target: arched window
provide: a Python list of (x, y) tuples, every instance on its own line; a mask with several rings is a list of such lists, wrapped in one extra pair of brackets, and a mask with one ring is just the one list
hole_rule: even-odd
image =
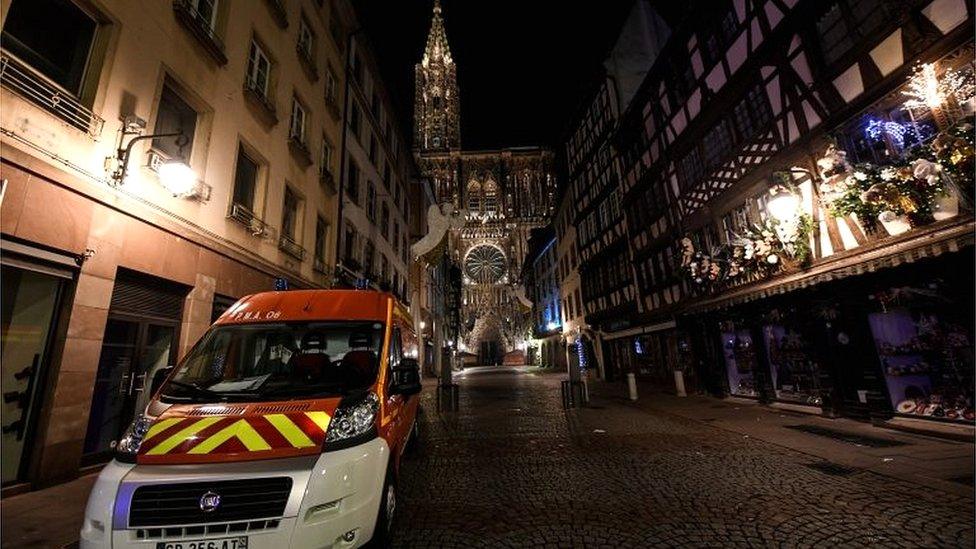
[(496, 183), (492, 179), (488, 179), (485, 184), (483, 190), (483, 208), (486, 213), (496, 213), (498, 206), (498, 188)]
[(467, 190), (467, 209), (471, 212), (476, 212), (481, 211), (482, 203), (482, 188), (479, 182), (473, 179), (469, 184)]

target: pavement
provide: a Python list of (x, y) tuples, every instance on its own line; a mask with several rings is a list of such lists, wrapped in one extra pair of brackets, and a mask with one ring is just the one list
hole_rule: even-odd
[[(431, 386), (422, 395), (420, 448), (402, 466), (395, 547), (965, 547), (974, 547), (973, 445), (884, 429), (847, 420), (815, 417), (739, 401), (693, 396), (682, 398), (641, 389), (639, 401), (629, 402), (624, 385), (591, 383), (591, 403), (582, 409), (562, 410), (559, 391), (562, 375), (518, 367), (467, 368), (454, 376), (460, 390), (459, 410), (439, 413)], [(94, 476), (47, 489), (0, 500), (0, 543), (5, 547), (60, 547), (77, 539), (85, 501)]]

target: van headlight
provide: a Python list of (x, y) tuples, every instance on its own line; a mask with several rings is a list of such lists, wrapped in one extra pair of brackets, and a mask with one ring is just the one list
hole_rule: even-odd
[(125, 462), (134, 462), (140, 446), (153, 421), (153, 420), (141, 414), (139, 414), (124, 432), (115, 447), (117, 460)]
[(376, 424), (376, 418), (379, 411), (379, 400), (376, 394), (372, 392), (368, 392), (363, 396), (354, 400), (345, 399), (337, 409), (329, 425), (326, 437), (325, 450), (336, 450), (353, 446), (372, 439), (377, 435)]

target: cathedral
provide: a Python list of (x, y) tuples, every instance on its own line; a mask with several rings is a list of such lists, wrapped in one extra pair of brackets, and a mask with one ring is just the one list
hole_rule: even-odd
[(467, 151), (461, 148), (459, 97), (455, 64), (450, 52), (439, 0), (435, 0), (432, 21), (423, 57), (416, 67), (414, 153), (421, 172), (430, 182), (442, 211), (451, 212), (456, 218), (447, 234), (447, 252), (463, 273), (458, 349), (478, 356), (479, 363), (493, 363), (509, 353), (525, 350), (525, 344), (531, 336), (527, 301), (516, 289), (531, 230), (546, 225), (552, 212), (555, 189), (552, 152), (538, 147)]

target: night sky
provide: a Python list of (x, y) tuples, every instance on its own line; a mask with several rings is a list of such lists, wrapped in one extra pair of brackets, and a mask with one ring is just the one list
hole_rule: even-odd
[[(462, 146), (466, 150), (532, 145), (556, 145), (566, 130), (570, 119), (593, 87), (595, 77), (632, 5), (632, 0), (608, 0), (584, 2), (545, 0), (442, 0), (443, 14), (451, 50), (458, 68), (458, 82), (460, 90)], [(430, 23), (433, 0), (353, 0), (365, 31), (371, 39), (385, 80), (395, 95), (399, 115), (408, 130), (412, 130), (414, 83), (414, 65), (421, 59)]]

